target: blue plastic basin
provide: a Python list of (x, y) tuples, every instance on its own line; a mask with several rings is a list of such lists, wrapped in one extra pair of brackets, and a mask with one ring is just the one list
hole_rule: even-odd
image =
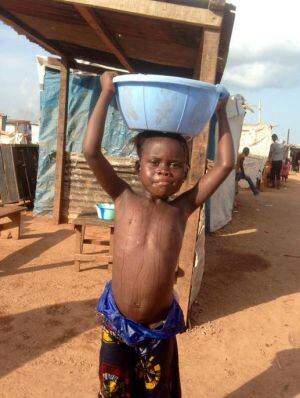
[(115, 212), (114, 204), (102, 203), (100, 203), (95, 206), (96, 208), (98, 217), (103, 220), (114, 220)]
[(154, 75), (130, 74), (115, 77), (113, 80), (117, 88), (116, 98), (119, 109), (126, 123), (130, 129), (141, 130), (151, 130), (178, 133), (182, 135), (194, 136), (199, 134), (210, 119), (214, 112), (220, 96), (228, 95), (227, 89), (220, 85), (215, 85), (195, 80), (177, 77)]

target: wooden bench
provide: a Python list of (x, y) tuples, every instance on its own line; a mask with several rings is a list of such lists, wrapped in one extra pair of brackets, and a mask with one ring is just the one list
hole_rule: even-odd
[[(2, 231), (6, 230), (10, 230), (10, 234), (6, 234), (9, 235), (14, 239), (19, 239), (20, 237), (20, 228), (21, 216), (21, 212), (26, 210), (26, 208), (21, 206), (13, 205), (15, 206), (10, 206), (0, 207), (0, 233), (2, 238), (3, 238)], [(8, 221), (4, 222), (2, 222), (2, 219), (6, 219), (7, 217)]]
[[(112, 263), (113, 238), (114, 230), (114, 221), (108, 221), (99, 219), (97, 215), (96, 211), (86, 211), (80, 213), (77, 218), (73, 220), (74, 227), (76, 235), (74, 263), (76, 271), (80, 271), (80, 265), (81, 261), (92, 261), (107, 262), (108, 266)], [(106, 242), (98, 239), (85, 238), (86, 226), (98, 226), (103, 228), (109, 228), (109, 242), (108, 253), (91, 254), (87, 253), (83, 253), (83, 248), (84, 244), (93, 244), (103, 246), (108, 246)]]

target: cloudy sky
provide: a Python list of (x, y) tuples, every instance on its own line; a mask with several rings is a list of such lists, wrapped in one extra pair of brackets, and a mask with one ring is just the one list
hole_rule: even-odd
[[(299, 21), (300, 7), (300, 2), (296, 0), (275, 1), (271, 0), (226, 0), (236, 5), (237, 9), (235, 23), (230, 48), (228, 61), (222, 83), (229, 89), (232, 94), (241, 93), (256, 110), (260, 100), (262, 104), (262, 121), (278, 126), (274, 129), (282, 139), (286, 139), (287, 129), (291, 129), (290, 142), (300, 144), (300, 125), (298, 119), (300, 100), (300, 25)], [(31, 43), (22, 36), (18, 36), (14, 31), (0, 22), (0, 45), (1, 51), (0, 74), (0, 113), (6, 113), (11, 117), (24, 118), (37, 121), (39, 113), (39, 95), (37, 71), (35, 59), (36, 54), (47, 54), (43, 49)], [(246, 121), (251, 123), (258, 121), (258, 112), (246, 115)]]
[[(236, 15), (228, 61), (222, 83), (233, 93), (241, 93), (249, 102), (257, 107), (260, 100), (262, 105), (262, 120), (268, 123), (279, 126), (274, 129), (282, 139), (286, 139), (287, 129), (291, 129), (290, 137), (292, 142), (300, 144), (300, 125), (298, 118), (300, 99), (300, 25), (299, 20), (300, 2), (296, 0), (275, 1), (271, 0), (231, 0), (230, 2), (236, 5)], [(245, 119), (249, 122), (257, 122), (258, 114), (250, 114)]]

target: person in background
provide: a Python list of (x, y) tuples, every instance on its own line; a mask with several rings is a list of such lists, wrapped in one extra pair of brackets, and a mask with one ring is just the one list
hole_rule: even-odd
[(271, 171), (270, 175), (271, 187), (279, 189), (280, 187), (280, 176), (282, 165), (285, 148), (284, 144), (280, 142), (279, 143), (278, 136), (275, 134), (272, 135), (272, 140), (273, 142), (270, 147), (269, 158), (269, 159), (271, 163)]
[(258, 195), (259, 194), (259, 190), (258, 190), (250, 177), (251, 176), (246, 175), (244, 169), (244, 162), (245, 158), (249, 155), (250, 151), (248, 147), (245, 147), (242, 152), (242, 153), (238, 155), (237, 163), (236, 168), (236, 182), (237, 182), (243, 179), (247, 181), (254, 195)]
[(286, 182), (288, 178), (289, 173), (291, 169), (291, 166), (289, 158), (286, 158), (282, 165), (281, 172), (281, 179), (282, 183), (284, 181)]
[(263, 170), (263, 178), (264, 186), (269, 186), (270, 182), (271, 163), (270, 163), (269, 159), (267, 159)]
[(285, 142), (287, 141), (283, 141), (282, 143), (284, 148), (283, 149), (283, 164), (288, 157), (289, 149), (289, 145)]

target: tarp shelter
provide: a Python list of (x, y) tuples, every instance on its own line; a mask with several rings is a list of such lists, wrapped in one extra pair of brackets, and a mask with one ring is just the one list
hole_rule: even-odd
[[(93, 207), (97, 203), (109, 200), (105, 194), (99, 189), (99, 185), (91, 175), (87, 176), (87, 168), (82, 154), (82, 144), (89, 117), (94, 107), (101, 90), (98, 76), (72, 72), (69, 77), (68, 104), (68, 119), (66, 135), (66, 156), (64, 182), (64, 191), (62, 211), (64, 220), (72, 221), (82, 210)], [(34, 211), (36, 214), (53, 215), (54, 201), (57, 132), (60, 79), (59, 67), (52, 67), (47, 58), (38, 57), (38, 62), (41, 92), (41, 128), (39, 140), (40, 151), (37, 186)], [(102, 147), (107, 154), (114, 157), (114, 161), (118, 163), (119, 157), (127, 158), (129, 178), (125, 173), (123, 177), (132, 185), (134, 174), (134, 160), (130, 159), (135, 155), (134, 145), (130, 142), (137, 132), (128, 129), (119, 112), (114, 102), (109, 107), (103, 140)], [(123, 160), (123, 167), (127, 167)]]
[[(244, 124), (242, 130), (240, 142), (239, 151), (241, 153), (244, 147), (249, 147), (250, 151), (249, 156), (245, 159), (244, 163), (244, 167), (246, 174), (250, 176), (253, 182), (256, 183), (256, 179), (263, 170), (265, 164), (269, 154), (270, 146), (272, 142), (271, 136), (273, 135), (272, 129), (272, 125), (261, 123), (257, 124)], [(239, 181), (239, 186), (243, 188), (248, 188), (249, 184), (244, 180)]]
[[(220, 187), (216, 191), (209, 200), (207, 204), (206, 215), (207, 219), (206, 224), (209, 232), (214, 232), (229, 223), (232, 218), (235, 194), (235, 170), (233, 170)], [(240, 95), (230, 96), (227, 106), (227, 113), (230, 127), (233, 139), (235, 156), (235, 162), (237, 161), (238, 149), (239, 149), (242, 126), (245, 114), (245, 110), (243, 106), (244, 102), (244, 98)], [(217, 142), (218, 138), (217, 134), (212, 134), (210, 137), (209, 150), (208, 158), (215, 160), (217, 156)], [(215, 130), (219, 129), (218, 128), (217, 124)]]
[[(164, 74), (194, 78), (213, 83), (220, 82), (225, 67), (234, 19), (234, 7), (223, 0), (133, 0), (129, 1), (109, 0), (38, 0), (1, 0), (0, 11), (0, 18), (14, 29), (53, 54), (61, 56), (60, 92), (59, 101), (55, 174), (55, 192), (53, 218), (57, 223), (63, 219), (63, 194), (65, 178), (67, 119), (69, 74), (70, 68), (100, 72), (101, 69), (77, 63), (78, 59), (104, 65), (106, 69), (112, 67), (121, 68), (131, 72)], [(193, 268), (195, 261), (195, 249), (198, 231), (203, 231), (199, 209), (191, 216), (187, 225), (179, 262), (184, 276), (178, 279), (178, 287), (181, 292), (181, 303), (186, 316), (189, 308)], [(191, 171), (184, 189), (192, 187), (205, 171), (209, 128), (207, 124), (203, 133), (193, 141), (191, 153)]]
[(26, 144), (31, 143), (31, 122), (27, 120), (9, 119), (11, 120), (6, 120), (5, 131), (0, 131), (0, 144)]

